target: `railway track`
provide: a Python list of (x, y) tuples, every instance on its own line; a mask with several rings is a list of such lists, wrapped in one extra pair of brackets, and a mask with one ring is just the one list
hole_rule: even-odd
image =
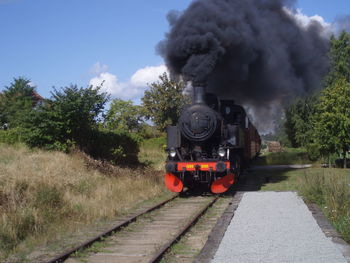
[(63, 262), (67, 259), (72, 255), (78, 252), (88, 248), (95, 243), (102, 240), (107, 237), (111, 235), (115, 232), (120, 230), (127, 226), (146, 214), (158, 209), (177, 198), (178, 198), (178, 194), (170, 198), (155, 205), (145, 209), (130, 216), (113, 226), (109, 229), (82, 243), (73, 248), (66, 251), (58, 255), (47, 261), (43, 261), (43, 263), (58, 263)]
[[(159, 262), (166, 251), (184, 235), (197, 221), (219, 198), (218, 196), (192, 196), (184, 197), (176, 196), (144, 211), (115, 226), (107, 231), (48, 261), (46, 263), (65, 262), (69, 263), (88, 262), (98, 263), (102, 262), (106, 263), (111, 262)], [(100, 250), (96, 253), (84, 252), (84, 250), (99, 241)]]

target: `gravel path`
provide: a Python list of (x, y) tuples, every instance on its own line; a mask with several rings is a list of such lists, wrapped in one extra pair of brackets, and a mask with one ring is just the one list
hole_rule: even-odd
[(341, 252), (337, 249), (330, 239), (325, 236), (301, 198), (298, 197), (296, 193), (290, 192), (252, 192), (245, 193), (239, 206), (228, 228), (217, 252), (212, 262), (216, 263), (227, 262), (265, 262), (274, 263), (289, 262), (322, 263), (347, 263)]

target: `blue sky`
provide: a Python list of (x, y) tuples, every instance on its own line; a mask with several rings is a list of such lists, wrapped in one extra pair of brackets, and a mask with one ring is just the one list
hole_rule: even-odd
[[(14, 77), (23, 76), (29, 78), (37, 87), (40, 94), (49, 98), (49, 93), (53, 86), (60, 87), (75, 83), (81, 86), (87, 86), (94, 77), (97, 82), (102, 73), (106, 73), (113, 85), (119, 85), (121, 92), (125, 86), (136, 86), (150, 80), (148, 76), (150, 72), (160, 72), (163, 59), (155, 53), (155, 46), (163, 37), (168, 28), (166, 15), (171, 9), (183, 10), (190, 4), (190, 0), (92, 0), (0, 0), (0, 34), (1, 38), (0, 59), (0, 90), (11, 82)], [(350, 0), (344, 0), (298, 0), (296, 7), (301, 8), (303, 13), (309, 16), (320, 15), (328, 22), (333, 22), (338, 16), (350, 14)], [(139, 95), (135, 87), (135, 97)]]

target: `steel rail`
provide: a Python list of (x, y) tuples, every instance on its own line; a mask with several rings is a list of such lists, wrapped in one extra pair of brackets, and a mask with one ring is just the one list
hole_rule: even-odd
[(164, 201), (135, 215), (120, 223), (108, 230), (102, 233), (97, 236), (92, 238), (85, 242), (73, 248), (68, 250), (57, 256), (53, 258), (48, 261), (43, 261), (46, 263), (59, 263), (64, 261), (70, 257), (73, 254), (81, 250), (85, 249), (89, 247), (94, 243), (98, 241), (100, 241), (104, 238), (111, 235), (116, 231), (120, 230), (121, 228), (125, 227), (131, 223), (136, 221), (139, 217), (160, 208), (171, 201), (178, 197), (179, 197), (179, 193), (171, 198)]
[(177, 233), (173, 239), (159, 249), (159, 251), (152, 258), (149, 262), (151, 263), (155, 263), (160, 261), (169, 248), (176, 243), (177, 243), (182, 236), (187, 233), (190, 228), (197, 223), (197, 222), (202, 216), (219, 198), (219, 196), (215, 196), (215, 198), (199, 211), (195, 217), (188, 223)]

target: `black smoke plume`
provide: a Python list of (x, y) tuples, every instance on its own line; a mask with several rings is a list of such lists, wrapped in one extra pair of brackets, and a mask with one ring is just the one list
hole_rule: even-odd
[(279, 107), (294, 97), (303, 95), (320, 87), (322, 80), (328, 69), (328, 59), (329, 39), (324, 37), (322, 25), (316, 21), (312, 21), (308, 26), (303, 26), (297, 22), (291, 11), (286, 11), (286, 6), (291, 7), (292, 1), (274, 0), (195, 0), (184, 13), (178, 14), (171, 12), (168, 16), (171, 31), (166, 35), (166, 39), (159, 43), (158, 48), (159, 53), (163, 56), (172, 75), (176, 77), (180, 76), (194, 85), (202, 85), (206, 87), (206, 91), (214, 93), (222, 98), (230, 98), (252, 110), (256, 122), (268, 124), (263, 129), (271, 128), (271, 117)]

